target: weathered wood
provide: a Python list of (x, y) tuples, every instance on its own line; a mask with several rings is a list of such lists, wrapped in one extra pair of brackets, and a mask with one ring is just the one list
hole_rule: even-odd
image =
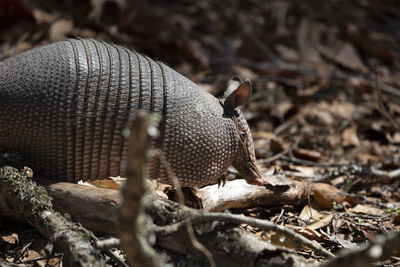
[(35, 184), (31, 179), (27, 178), (25, 172), (21, 172), (14, 168), (8, 166), (0, 168), (0, 193), (9, 207), (15, 210), (28, 222), (47, 238), (52, 240), (57, 248), (64, 253), (65, 264), (71, 266), (107, 266), (100, 256), (100, 252), (91, 246), (91, 238), (89, 232), (69, 219), (54, 211), (51, 203), (51, 199), (43, 188)]
[(289, 181), (283, 185), (274, 185), (256, 186), (247, 184), (243, 179), (226, 182), (226, 183), (223, 187), (216, 185), (207, 186), (198, 190), (197, 193), (202, 202), (204, 211), (221, 211), (234, 208), (247, 208), (256, 206), (279, 207), (285, 205), (293, 206), (295, 207), (303, 205), (307, 200), (307, 191), (308, 183), (304, 181), (287, 179)]
[(50, 185), (46, 187), (48, 194), (53, 197), (53, 205), (55, 209), (62, 214), (66, 213), (70, 214), (73, 220), (81, 223), (86, 228), (95, 231), (114, 233), (118, 232), (116, 226), (118, 222), (118, 206), (121, 202), (121, 198), (118, 190), (107, 189), (62, 182)]
[[(307, 200), (307, 183), (301, 180), (292, 180), (286, 185), (280, 185), (264, 187), (249, 185), (243, 180), (227, 181), (224, 187), (218, 187), (217, 185), (207, 186), (198, 190), (197, 193), (202, 202), (204, 211), (221, 211), (234, 208), (247, 208), (257, 206), (280, 207), (285, 205), (298, 206), (304, 205)], [(87, 228), (96, 231), (102, 231), (110, 233), (116, 233), (117, 229), (112, 226), (118, 221), (116, 212), (116, 208), (121, 202), (121, 197), (117, 190), (107, 189), (69, 183), (56, 183), (46, 186), (49, 195), (53, 197), (53, 203), (56, 210), (62, 213), (69, 213), (74, 220), (78, 221)], [(0, 198), (0, 204), (1, 218), (5, 213), (9, 216), (17, 216), (16, 213), (8, 209), (2, 209), (1, 200)]]

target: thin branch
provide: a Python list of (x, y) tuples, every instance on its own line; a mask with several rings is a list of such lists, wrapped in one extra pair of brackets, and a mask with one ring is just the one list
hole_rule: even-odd
[(314, 241), (311, 241), (303, 236), (285, 227), (266, 220), (262, 220), (254, 218), (244, 217), (239, 215), (222, 213), (205, 213), (201, 215), (201, 216), (185, 220), (172, 225), (164, 226), (157, 226), (155, 229), (156, 235), (161, 235), (165, 236), (182, 230), (186, 223), (190, 221), (192, 225), (215, 221), (221, 221), (233, 223), (238, 224), (247, 224), (251, 226), (259, 228), (265, 231), (275, 231), (283, 234), (292, 238), (326, 256), (331, 257), (335, 257), (333, 254)]
[(145, 180), (147, 177), (147, 168), (150, 155), (149, 151), (150, 147), (150, 139), (148, 135), (151, 129), (157, 129), (157, 126), (150, 123), (150, 114), (139, 109), (130, 129), (130, 136), (128, 149), (129, 153), (127, 169), (127, 180), (122, 192), (124, 199), (120, 211), (120, 237), (122, 247), (126, 253), (131, 264), (137, 266), (165, 266), (164, 259), (159, 257), (148, 241), (149, 238), (152, 234), (152, 220), (148, 216), (144, 214), (143, 207), (143, 197), (146, 193)]

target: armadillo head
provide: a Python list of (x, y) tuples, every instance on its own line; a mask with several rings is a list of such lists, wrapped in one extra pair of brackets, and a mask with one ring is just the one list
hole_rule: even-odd
[(247, 122), (238, 108), (238, 107), (247, 102), (251, 95), (252, 91), (251, 82), (248, 80), (242, 81), (239, 77), (235, 76), (228, 83), (228, 87), (224, 94), (222, 101), (224, 108), (231, 116), (235, 124), (239, 146), (237, 154), (234, 160), (233, 165), (249, 184), (259, 185), (263, 185), (264, 183), (262, 179), (261, 173), (255, 163), (256, 161), (254, 149), (254, 145), (250, 130)]

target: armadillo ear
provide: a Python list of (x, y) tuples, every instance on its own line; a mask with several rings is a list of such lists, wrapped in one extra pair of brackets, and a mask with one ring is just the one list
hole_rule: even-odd
[(227, 88), (224, 93), (223, 99), (225, 100), (239, 87), (242, 82), (241, 78), (238, 76), (234, 76), (229, 80), (227, 84)]
[[(224, 96), (224, 105), (227, 109), (232, 110), (246, 103), (249, 99), (252, 93), (252, 88), (250, 80), (247, 79), (243, 82), (236, 80), (234, 80), (235, 77), (230, 80), (228, 84), (228, 88), (225, 93)], [(232, 90), (229, 95), (227, 94), (229, 90)], [(236, 86), (236, 88), (232, 89), (230, 88), (232, 87)]]

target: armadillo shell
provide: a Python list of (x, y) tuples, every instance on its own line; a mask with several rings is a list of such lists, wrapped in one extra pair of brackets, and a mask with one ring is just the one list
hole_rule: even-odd
[[(126, 48), (94, 40), (70, 39), (33, 49), (0, 62), (0, 146), (20, 151), (30, 164), (36, 174), (53, 179), (73, 181), (103, 178), (110, 176), (126, 175), (125, 169), (127, 154), (127, 144), (121, 133), (133, 119), (137, 109), (144, 109), (162, 115), (161, 134), (155, 145), (163, 151), (175, 174), (183, 186), (198, 186), (214, 182), (227, 168), (235, 157), (238, 146), (234, 123), (225, 113), (217, 99), (199, 88), (189, 80), (163, 64)], [(162, 164), (155, 158), (150, 165), (150, 178), (158, 178), (161, 182), (171, 183)]]

